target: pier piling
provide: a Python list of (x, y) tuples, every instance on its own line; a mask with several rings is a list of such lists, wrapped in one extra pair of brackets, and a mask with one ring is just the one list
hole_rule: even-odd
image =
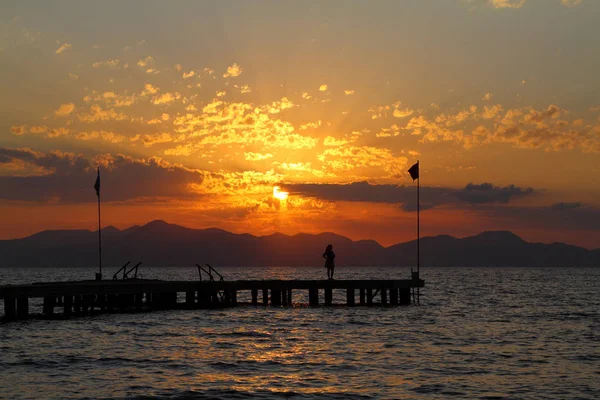
[(28, 297), (21, 297), (17, 298), (17, 318), (20, 319), (27, 319), (29, 314), (29, 301)]
[(325, 305), (332, 305), (332, 288), (329, 286), (325, 288)]
[(346, 301), (348, 306), (354, 306), (355, 304), (355, 292), (354, 288), (349, 288), (347, 289), (346, 290), (347, 299)]
[(318, 299), (319, 297), (317, 288), (309, 288), (309, 304), (311, 307), (315, 307), (319, 306), (319, 301)]
[(9, 297), (11, 298), (5, 298), (4, 301), (4, 309), (5, 317), (7, 320), (11, 320), (15, 319), (16, 315), (16, 302), (14, 297)]

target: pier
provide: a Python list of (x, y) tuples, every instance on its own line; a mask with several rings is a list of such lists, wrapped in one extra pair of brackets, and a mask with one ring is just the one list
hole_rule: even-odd
[[(100, 313), (145, 311), (175, 309), (204, 309), (234, 307), (242, 304), (278, 307), (301, 305), (313, 307), (338, 305), (353, 306), (387, 306), (408, 305), (415, 301), (415, 289), (424, 287), (425, 281), (414, 277), (409, 280), (256, 280), (222, 281), (173, 281), (138, 279), (55, 282), (0, 286), (0, 300), (4, 300), (4, 320), (28, 319), (34, 315), (49, 318), (63, 318)], [(36, 302), (42, 309), (33, 314), (31, 299), (42, 299)], [(307, 301), (293, 302), (293, 293)], [(247, 301), (240, 301), (243, 296)]]

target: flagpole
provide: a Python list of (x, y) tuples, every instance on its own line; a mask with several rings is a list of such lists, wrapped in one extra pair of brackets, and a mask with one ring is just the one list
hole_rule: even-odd
[[(416, 164), (413, 165), (408, 171), (413, 181), (413, 186), (415, 178), (417, 181), (417, 271), (414, 271), (411, 267), (411, 279), (414, 281), (420, 279), (419, 275), (420, 271), (420, 180), (419, 161), (417, 160)], [(413, 301), (417, 300), (416, 301), (418, 304), (419, 291), (419, 287), (417, 286), (416, 300), (415, 298), (415, 290), (413, 285), (412, 289)]]
[[(101, 245), (101, 207), (100, 192), (98, 189), (97, 193), (98, 201), (98, 225), (99, 253), (99, 276), (96, 278), (100, 280), (102, 279), (102, 266)], [(98, 166), (98, 181), (100, 178), (100, 170)]]
[[(417, 275), (420, 280), (420, 196), (420, 170), (417, 180)], [(417, 286), (417, 303), (419, 303), (420, 292), (420, 288)], [(417, 161), (417, 165), (419, 165), (419, 161)]]

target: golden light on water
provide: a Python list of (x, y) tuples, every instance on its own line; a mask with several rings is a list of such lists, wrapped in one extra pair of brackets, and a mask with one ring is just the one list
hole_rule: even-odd
[(288, 192), (282, 191), (281, 192), (281, 188), (278, 186), (274, 186), (273, 189), (273, 197), (282, 201), (287, 199), (289, 194)]

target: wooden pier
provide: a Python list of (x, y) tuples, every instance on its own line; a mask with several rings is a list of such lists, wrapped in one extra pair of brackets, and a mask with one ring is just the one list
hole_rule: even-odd
[[(386, 306), (407, 305), (414, 301), (414, 290), (424, 286), (425, 282), (421, 279), (401, 280), (251, 280), (229, 281), (172, 281), (137, 279), (115, 280), (58, 282), (0, 286), (0, 299), (4, 300), (4, 320), (26, 319), (33, 315), (57, 318), (100, 313), (145, 311), (171, 309), (205, 309), (237, 306), (240, 295), (244, 295), (248, 300), (245, 304), (280, 307), (296, 304), (306, 304), (313, 307), (334, 305), (334, 298), (345, 300), (336, 304), (351, 306), (366, 306), (377, 305)], [(41, 310), (36, 314), (30, 312), (30, 299), (43, 299)], [(292, 302), (294, 291), (302, 291), (307, 294), (308, 302)]]

